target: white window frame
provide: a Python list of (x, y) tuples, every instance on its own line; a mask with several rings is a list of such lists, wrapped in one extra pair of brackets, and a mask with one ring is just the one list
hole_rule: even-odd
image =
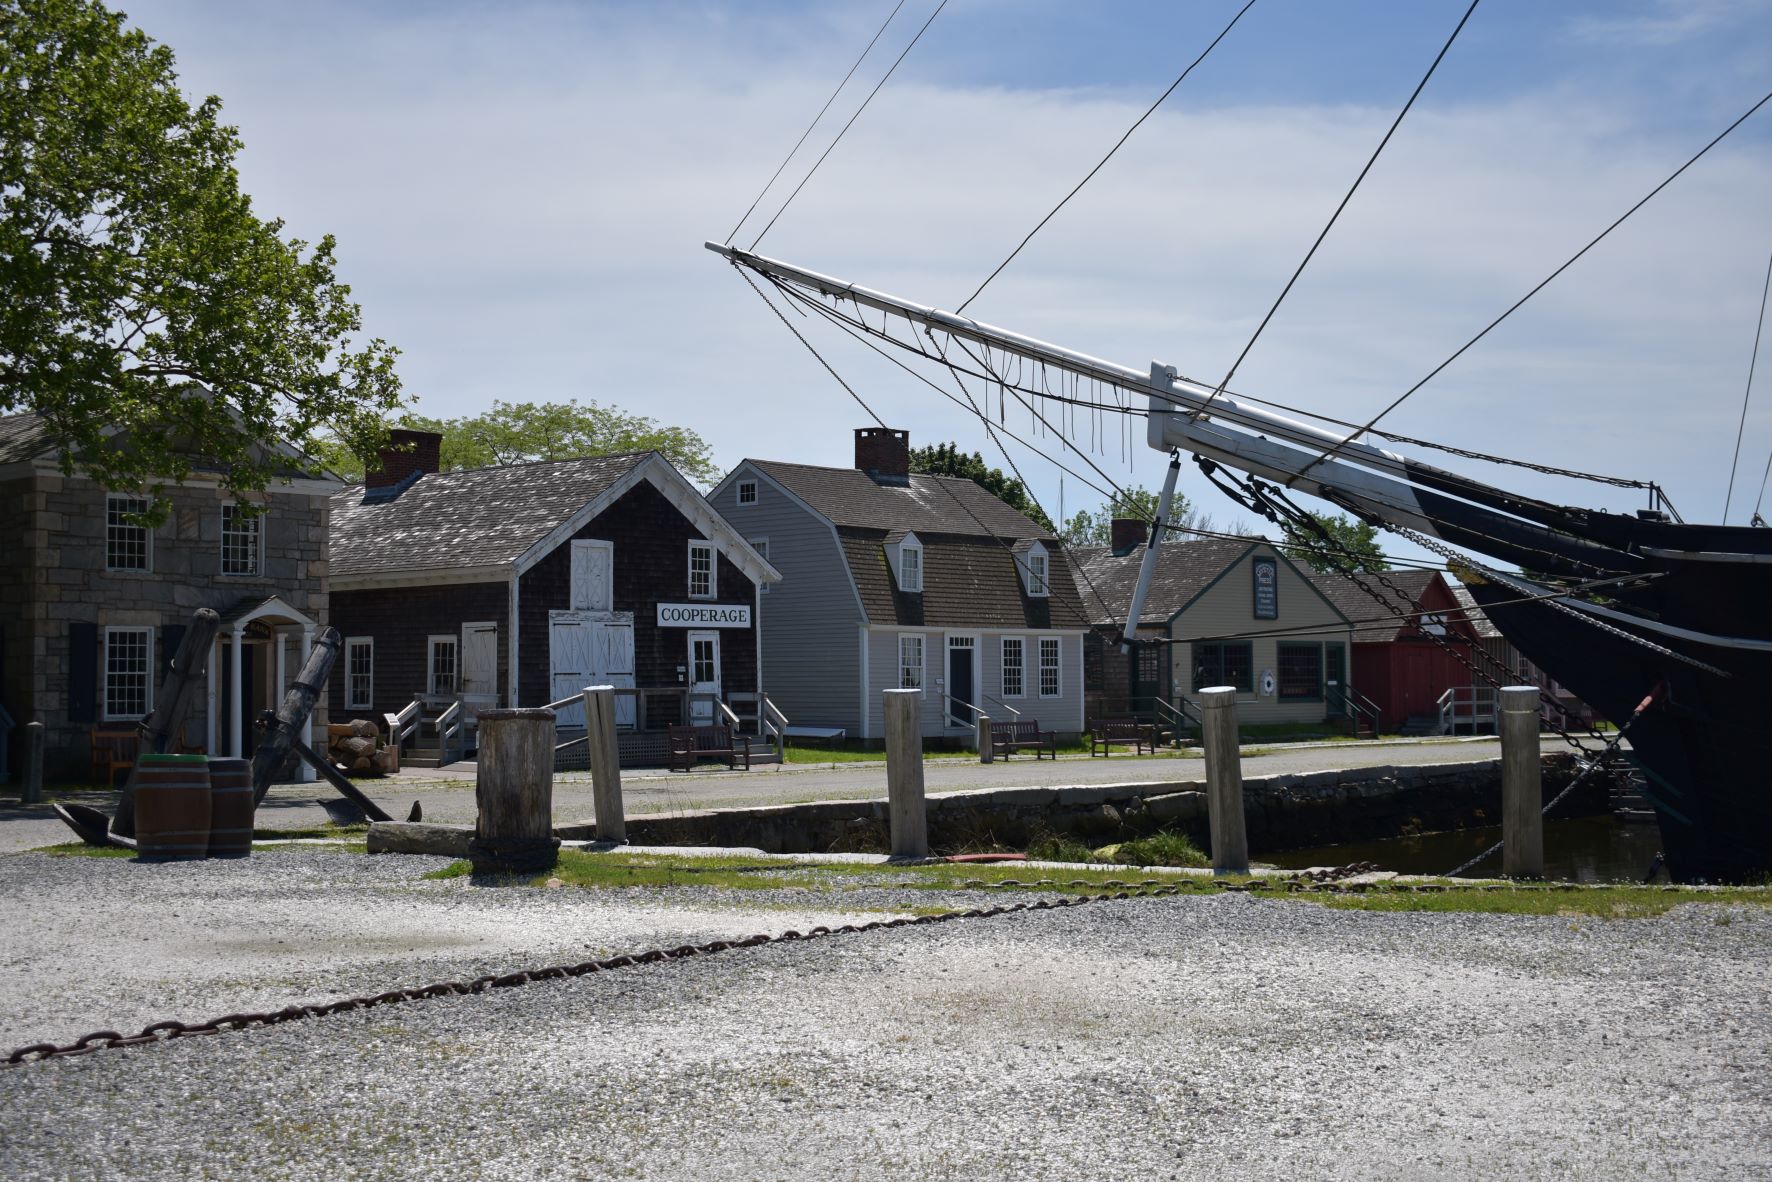
[[(154, 662), (155, 630), (149, 626), (107, 626), (104, 630), (100, 690), (102, 697), (102, 716), (105, 721), (137, 721), (147, 716), (153, 709), (155, 663)], [(140, 675), (143, 685), (142, 697), (144, 708), (141, 713), (112, 712), (112, 681), (111, 656), (113, 637), (120, 634), (140, 635), (143, 639), (144, 664)]]
[[(1063, 673), (1062, 638), (1053, 636), (1040, 636), (1038, 640), (1037, 650), (1039, 659), (1038, 668), (1038, 696), (1044, 699), (1063, 697)], [(1054, 671), (1055, 690), (1049, 694), (1046, 690), (1045, 673), (1047, 666), (1046, 656), (1049, 646), (1055, 658), (1051, 666)]]
[[(218, 560), (218, 568), (220, 576), (231, 578), (251, 578), (262, 577), (264, 548), (263, 512), (246, 517), (245, 520), (251, 524), (252, 542), (252, 568), (248, 571), (230, 571), (228, 567), (229, 545), (229, 511), (238, 509), (242, 502), (231, 502), (223, 505), (221, 510), (220, 549)], [(232, 532), (237, 534), (241, 532), (237, 527)]]
[(756, 505), (758, 498), (758, 482), (753, 479), (737, 481), (735, 496), (735, 503), (740, 506)]
[[(749, 544), (766, 563), (769, 559), (769, 538), (765, 536), (748, 539)], [(766, 582), (760, 582), (757, 589), (760, 594), (768, 594), (770, 590), (770, 584)]]
[[(690, 599), (709, 600), (716, 598), (717, 588), (717, 556), (713, 542), (692, 539), (688, 544), (687, 594)], [(705, 590), (698, 592), (696, 588), (697, 573), (696, 568), (696, 557), (699, 552), (704, 552), (707, 560), (707, 584)]]
[(459, 695), (462, 691), (462, 649), (460, 634), (434, 634), (426, 637), (426, 694), (436, 697), (440, 692), (436, 686), (436, 657), (438, 644), (449, 644), (453, 651), (453, 662), (452, 687), (446, 692), (451, 695)]
[[(1026, 697), (1026, 676), (1027, 672), (1026, 649), (1026, 638), (1021, 636), (1003, 636), (1000, 641), (999, 665), (1000, 679), (1000, 688), (1004, 699), (1022, 699)], [(1019, 686), (1016, 691), (1010, 692), (1005, 674), (1009, 666), (1007, 654), (1011, 645), (1015, 646), (1018, 656), (1017, 666)]]
[(1035, 542), (1029, 548), (1018, 565), (1021, 569), (1025, 590), (1030, 597), (1050, 597), (1050, 556), (1043, 544)]
[[(926, 636), (922, 633), (901, 633), (897, 635), (898, 647), (898, 688), (911, 689), (920, 689), (926, 686)], [(906, 659), (906, 641), (914, 641), (916, 645), (916, 663), (914, 667), (914, 683), (907, 683), (907, 675), (912, 673), (913, 667)]]
[[(154, 568), (154, 531), (151, 527), (122, 524), (114, 526), (111, 519), (113, 506), (123, 501), (127, 505), (121, 509), (121, 513), (146, 512), (151, 506), (150, 499), (129, 494), (109, 493), (106, 497), (105, 531), (103, 540), (105, 567), (106, 572), (123, 573), (152, 573)], [(140, 529), (143, 536), (143, 566), (120, 566), (112, 564), (111, 533), (112, 529)]]
[[(374, 689), (374, 637), (360, 636), (346, 638), (344, 647), (345, 705), (347, 710), (372, 708)], [(357, 683), (353, 663), (354, 651), (360, 647), (368, 650), (368, 670), (364, 685), (365, 694), (361, 698), (356, 695)]]
[[(909, 593), (921, 593), (924, 588), (924, 547), (919, 543), (908, 540), (899, 544), (897, 569), (899, 590)], [(909, 561), (914, 555), (914, 563)]]

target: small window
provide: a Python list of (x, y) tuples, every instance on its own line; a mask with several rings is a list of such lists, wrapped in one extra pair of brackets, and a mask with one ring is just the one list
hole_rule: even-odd
[(1420, 630), (1425, 634), (1437, 636), (1444, 636), (1448, 635), (1447, 622), (1447, 612), (1424, 612), (1420, 617)]
[(920, 593), (923, 589), (923, 568), (922, 564), (923, 552), (920, 546), (906, 544), (900, 546), (899, 559), (899, 589), (905, 592)]
[(922, 688), (924, 680), (924, 637), (920, 634), (905, 634), (899, 636), (899, 660), (900, 672), (899, 687), (909, 689)]
[(1041, 637), (1040, 642), (1039, 695), (1043, 698), (1056, 697), (1061, 695), (1061, 659), (1060, 640), (1056, 637)]
[(1005, 698), (1020, 698), (1025, 696), (1025, 686), (1024, 675), (1025, 669), (1024, 640), (1020, 637), (1003, 637), (1002, 642), (1002, 693)]
[(712, 543), (693, 541), (689, 543), (688, 594), (691, 599), (710, 599), (714, 597), (715, 552)]
[(1320, 700), (1322, 695), (1322, 650), (1319, 644), (1282, 644), (1277, 645), (1278, 697), (1283, 700)]
[(459, 639), (452, 635), (435, 635), (428, 638), (427, 686), (430, 694), (438, 696), (452, 696), (457, 692), (459, 681)]
[(249, 513), (236, 503), (222, 506), (221, 549), (221, 574), (225, 576), (256, 576), (260, 574), (261, 536), (262, 514)]
[(738, 482), (736, 488), (736, 500), (738, 505), (751, 505), (757, 503), (757, 482), (753, 480), (745, 480)]
[[(769, 558), (769, 539), (765, 537), (749, 539), (749, 543), (759, 556), (767, 562)], [(765, 582), (758, 585), (759, 594), (768, 594), (771, 585)]]
[(1197, 643), (1193, 645), (1194, 667), (1193, 688), (1196, 692), (1206, 688), (1230, 686), (1242, 693), (1254, 693), (1252, 644), (1246, 642), (1234, 643)]
[(373, 697), (373, 639), (368, 637), (348, 638), (346, 644), (346, 709), (371, 709)]
[(1037, 549), (1030, 552), (1028, 556), (1028, 595), (1039, 597), (1048, 595), (1048, 555)]
[(151, 531), (145, 526), (130, 519), (148, 513), (151, 503), (145, 498), (111, 494), (107, 498), (106, 551), (106, 569), (112, 571), (135, 571), (146, 572), (151, 570)]
[(104, 676), (104, 714), (107, 721), (136, 720), (145, 717), (151, 709), (152, 681), (152, 633), (150, 628), (114, 627), (105, 629)]

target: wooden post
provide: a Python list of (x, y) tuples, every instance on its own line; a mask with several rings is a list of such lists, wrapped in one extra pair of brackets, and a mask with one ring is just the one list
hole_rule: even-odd
[(268, 791), (272, 777), (289, 756), (294, 741), (308, 735), (307, 726), (315, 705), (342, 645), (340, 634), (333, 627), (323, 627), (316, 636), (314, 646), (296, 679), (285, 695), (270, 726), (261, 738), (253, 758), (253, 771), (255, 803), (261, 802)]
[(1540, 745), (1539, 690), (1531, 685), (1500, 688), (1500, 730), (1502, 746), (1503, 826), (1503, 872), (1506, 877), (1539, 878), (1544, 875), (1542, 771)]
[(140, 754), (168, 754), (168, 748), (181, 734), (184, 722), (205, 680), (205, 671), (219, 626), (219, 616), (213, 609), (201, 608), (194, 613), (165, 677), (158, 687), (154, 710), (143, 723), (136, 764), (128, 773), (110, 830), (124, 836), (134, 836), (134, 793)]
[(990, 731), (991, 721), (988, 715), (979, 714), (976, 719), (977, 735), (976, 741), (981, 763), (986, 764), (992, 763), (994, 758)]
[(614, 686), (586, 687), (583, 692), (590, 769), (592, 775), (596, 833), (599, 841), (622, 843), (626, 841), (616, 722), (616, 696)]
[(552, 833), (551, 802), (555, 739), (555, 715), (552, 710), (531, 708), (482, 711), (478, 716), (479, 745), (476, 774), (477, 823), (468, 851), (476, 873), (535, 873), (555, 866), (560, 842)]
[(885, 725), (891, 854), (893, 859), (923, 859), (929, 857), (920, 720), (923, 695), (921, 689), (887, 689), (883, 691)]
[(39, 721), (25, 723), (25, 748), (24, 781), (21, 791), (21, 804), (41, 803), (42, 794), (45, 724)]
[(1247, 874), (1249, 867), (1234, 687), (1213, 687), (1199, 691), (1203, 720), (1202, 735), (1208, 786), (1209, 829), (1214, 874)]

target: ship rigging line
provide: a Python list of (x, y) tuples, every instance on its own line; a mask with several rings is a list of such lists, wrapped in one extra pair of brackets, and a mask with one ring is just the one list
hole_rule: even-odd
[(1295, 284), (1369, 172), (1481, 1), (1473, 0), (1406, 102), (1305, 256), (1224, 377), (1202, 407), (1192, 413), (1191, 417), (1198, 418), (1225, 389)]
[(895, 6), (815, 117), (726, 238), (728, 245), (800, 149), (855, 73), (896, 15), (902, 8), (905, 0), (899, 0)]
[(1768, 102), (1772, 100), (1772, 92), (1769, 92), (1616, 220), (1463, 345), (1356, 431), (1326, 449), (1297, 474), (1302, 476), (1374, 426), (1547, 286), (1626, 220), (1639, 210)]
[(956, 310), (956, 314), (961, 314), (1008, 265), (1013, 261), (1032, 239), (1109, 161), (1137, 130), (1229, 33), (1257, 0), (1248, 0), (1230, 21), (1196, 58), (1186, 67), (1157, 99), (1127, 130), (1113, 146), (1077, 185), (1057, 203)]
[(936, 18), (946, 7), (948, 0), (942, 0), (885, 74), (867, 96), (777, 211), (751, 245), (750, 250), (754, 251), (757, 246), (830, 154), (878, 93)]
[[(766, 277), (785, 296), (799, 301), (819, 312), (850, 336), (969, 414), (979, 415), (977, 406), (968, 404), (869, 339), (869, 335), (884, 335), (864, 324), (858, 333), (856, 323), (842, 313), (821, 303), (807, 300), (795, 290), (770, 277)], [(1206, 539), (1298, 547), (1317, 555), (1350, 558), (1363, 558), (1371, 555), (1343, 548), (1309, 541), (1274, 540), (1262, 535), (1236, 533), (1165, 522), (1164, 530)], [(994, 425), (996, 431), (1024, 447), (1107, 500), (1125, 503), (1127, 490), (1091, 462), (1091, 466), (1109, 486), (1106, 490), (1063, 461), (1002, 425)], [(1444, 564), (1396, 554), (1381, 552), (1377, 555), (1398, 568), (1443, 571)], [(986, 375), (977, 374), (955, 363), (947, 363), (950, 370), (957, 376), (962, 373), (988, 381)], [(1057, 437), (1088, 463), (1088, 458), (1060, 430)], [(927, 359), (941, 361), (941, 357), (911, 349)], [(1009, 386), (1019, 394), (1026, 388), (1018, 386)], [(1140, 519), (1150, 526), (1151, 520), (1140, 515)], [(1091, 406), (1101, 405), (1083, 400), (1076, 400)], [(997, 446), (1008, 457), (1003, 445), (998, 441)], [(1026, 391), (1037, 396), (1048, 396), (1040, 392)], [(886, 335), (885, 339), (901, 344), (896, 339)]]
[[(1772, 254), (1769, 254), (1766, 280), (1763, 284), (1762, 299), (1759, 312), (1742, 407), (1723, 516), (1721, 523), (1726, 525), (1728, 513), (1744, 430), (1757, 360), (1757, 355), (1764, 323), (1768, 292), (1772, 290)], [(1755, 510), (1757, 516), (1759, 504), (1757, 500)], [(1763, 496), (1764, 481), (1761, 490)]]

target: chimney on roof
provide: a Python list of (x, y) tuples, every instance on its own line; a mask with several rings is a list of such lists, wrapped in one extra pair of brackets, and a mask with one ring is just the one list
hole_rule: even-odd
[(907, 485), (910, 472), (910, 455), (908, 431), (879, 427), (855, 429), (855, 467), (879, 484)]
[(410, 481), (422, 474), (440, 472), (440, 449), (442, 438), (441, 433), (407, 429), (395, 429), (390, 432), (389, 443), (378, 451), (379, 466), (366, 473), (365, 484), (368, 489), (382, 488)]
[(1117, 517), (1111, 520), (1110, 533), (1110, 548), (1115, 555), (1124, 555), (1145, 544), (1148, 538), (1149, 524), (1141, 519)]

